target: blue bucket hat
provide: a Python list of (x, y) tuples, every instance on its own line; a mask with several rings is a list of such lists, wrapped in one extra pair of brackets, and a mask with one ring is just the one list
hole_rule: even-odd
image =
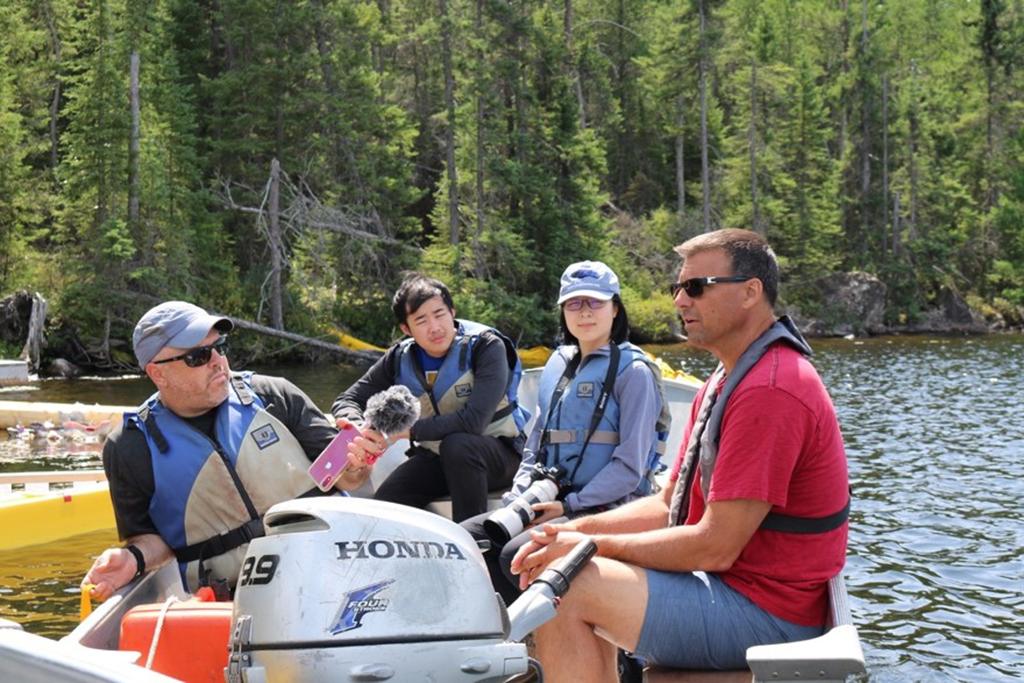
[(613, 296), (620, 294), (620, 287), (618, 277), (606, 264), (598, 261), (582, 261), (571, 265), (563, 272), (560, 282), (561, 286), (557, 303), (560, 305), (570, 298), (585, 296), (604, 301), (611, 300)]
[(184, 349), (196, 347), (215, 327), (219, 332), (229, 333), (235, 325), (229, 318), (211, 315), (201, 308), (190, 303), (179, 301), (169, 301), (155, 306), (145, 313), (136, 325), (133, 335), (133, 348), (140, 367), (144, 368), (166, 346)]

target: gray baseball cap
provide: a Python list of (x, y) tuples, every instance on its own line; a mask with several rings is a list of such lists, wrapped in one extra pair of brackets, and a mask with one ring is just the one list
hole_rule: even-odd
[(618, 277), (606, 264), (598, 261), (585, 261), (571, 264), (563, 273), (560, 281), (561, 285), (557, 304), (561, 305), (568, 299), (585, 296), (604, 301), (612, 299), (614, 295), (620, 294), (620, 287)]
[(201, 308), (190, 303), (179, 301), (169, 301), (155, 306), (145, 313), (136, 325), (133, 335), (133, 348), (140, 367), (144, 368), (166, 346), (184, 349), (192, 348), (199, 345), (213, 328), (225, 333), (232, 331), (234, 324), (229, 318), (211, 315)]

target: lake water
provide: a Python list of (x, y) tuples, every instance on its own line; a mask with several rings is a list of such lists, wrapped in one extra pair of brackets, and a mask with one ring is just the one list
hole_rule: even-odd
[[(1024, 451), (1024, 416), (1019, 368), (1024, 357), (1024, 336), (1002, 335), (982, 338), (888, 338), (814, 341), (815, 361), (835, 401), (846, 441), (854, 496), (846, 573), (854, 617), (864, 646), (872, 681), (987, 681), (1024, 679), (1024, 484), (1020, 475)], [(78, 619), (77, 584), (95, 553), (116, 540), (112, 532), (97, 532), (63, 544), (0, 553), (0, 616), (15, 619), (32, 631), (52, 636), (65, 634)], [(32, 392), (0, 392), (0, 399), (136, 404), (152, 390), (145, 379), (112, 381), (43, 382)], [(0, 442), (0, 470), (98, 467), (95, 451), (69, 454), (61, 447), (29, 451), (17, 444)], [(322, 407), (327, 409), (336, 393), (359, 375), (359, 370), (339, 366), (276, 367), (268, 371), (290, 377)], [(710, 357), (680, 346), (651, 348), (665, 359), (703, 377), (714, 367)]]

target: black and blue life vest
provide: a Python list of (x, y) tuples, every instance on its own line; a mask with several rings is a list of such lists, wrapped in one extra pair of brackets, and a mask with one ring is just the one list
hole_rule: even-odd
[[(690, 496), (694, 479), (699, 470), (702, 496), (707, 500), (714, 468), (717, 461), (721, 425), (730, 396), (748, 373), (775, 343), (787, 344), (806, 357), (812, 354), (811, 348), (788, 316), (782, 316), (754, 341), (741, 355), (731, 373), (726, 378), (724, 367), (720, 362), (707, 382), (702, 401), (693, 424), (671, 500), (668, 521), (669, 526), (684, 524), (688, 514)], [(849, 497), (844, 507), (824, 517), (799, 517), (769, 511), (759, 529), (789, 533), (808, 534), (824, 533), (840, 527), (849, 517), (850, 501)], [(723, 387), (719, 393), (718, 386), (721, 382)]]
[[(505, 393), (484, 433), (489, 436), (517, 439), (522, 433), (530, 415), (517, 403), (518, 388), (522, 374), (522, 367), (513, 342), (494, 328), (467, 320), (456, 320), (457, 328), (455, 337), (432, 383), (428, 381), (417, 356), (414, 340), (410, 338), (401, 342), (398, 350), (395, 383), (404, 385), (420, 400), (422, 417), (454, 413), (466, 403), (473, 392), (474, 382), (473, 354), (476, 346), (484, 335), (495, 335), (504, 343), (509, 367), (509, 379), (505, 388)], [(417, 444), (436, 453), (439, 449), (439, 441), (430, 441)]]

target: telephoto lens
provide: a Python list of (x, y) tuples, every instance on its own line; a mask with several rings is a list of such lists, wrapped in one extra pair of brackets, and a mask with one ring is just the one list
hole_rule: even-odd
[(555, 500), (560, 490), (557, 482), (549, 478), (542, 478), (533, 481), (523, 493), (506, 506), (496, 511), (483, 522), (484, 529), (491, 541), (497, 545), (504, 545), (513, 537), (519, 534), (536, 516), (536, 512), (532, 509), (532, 505), (543, 502), (549, 502)]

